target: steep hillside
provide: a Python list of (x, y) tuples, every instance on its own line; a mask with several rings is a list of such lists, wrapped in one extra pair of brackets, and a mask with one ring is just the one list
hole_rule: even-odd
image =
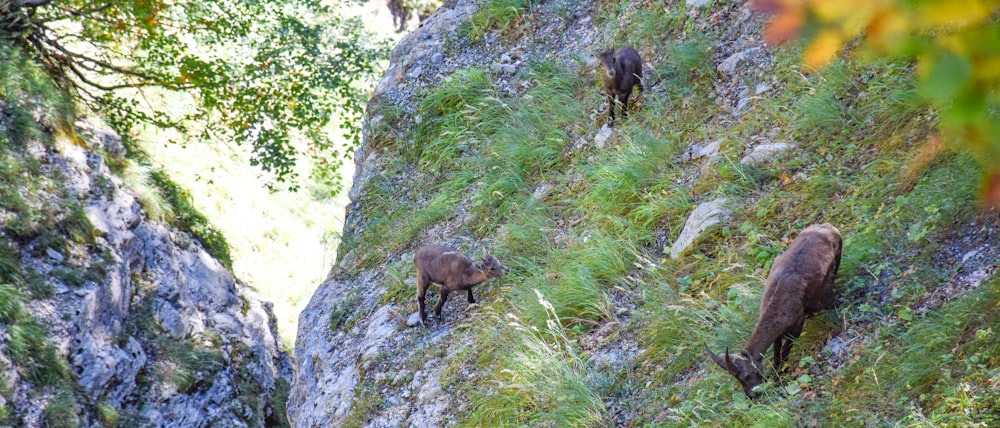
[[(918, 96), (911, 64), (900, 62), (859, 63), (849, 53), (820, 75), (801, 70), (799, 48), (767, 49), (759, 34), (765, 17), (754, 14), (740, 1), (449, 1), (394, 50), (390, 67), (371, 99), (338, 261), (300, 318), (295, 379), (288, 408), (295, 426), (725, 426), (996, 425), (1000, 392), (1000, 342), (992, 328), (999, 312), (997, 278), (999, 215), (977, 208), (979, 166), (971, 156), (933, 143), (937, 113)], [(732, 377), (708, 359), (703, 347), (739, 349), (754, 327), (765, 277), (774, 258), (807, 224), (835, 224), (846, 239), (838, 279), (838, 308), (810, 318), (783, 374), (762, 386), (762, 397), (750, 402)], [(474, 257), (486, 248), (512, 269), (507, 277), (476, 288), (478, 306), (453, 297), (444, 307), (445, 319), (416, 325), (414, 251), (426, 243), (449, 244)], [(628, 119), (615, 128), (604, 127), (607, 105), (592, 52), (628, 43), (645, 58), (645, 89)]]
[(270, 305), (230, 275), (225, 244), (204, 218), (190, 208), (187, 197), (163, 173), (150, 169), (133, 147), (109, 129), (77, 115), (70, 100), (27, 54), (0, 38), (0, 328), (0, 425), (33, 427), (118, 426), (279, 426), (288, 423), (283, 411), (292, 365), (281, 350)]

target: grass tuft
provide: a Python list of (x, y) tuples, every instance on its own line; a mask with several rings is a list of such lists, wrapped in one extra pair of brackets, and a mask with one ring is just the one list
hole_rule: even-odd
[(475, 399), (483, 403), (473, 411), (468, 422), (476, 426), (553, 426), (602, 427), (611, 421), (601, 397), (590, 387), (586, 379), (587, 369), (577, 352), (573, 341), (568, 338), (554, 308), (541, 293), (536, 291), (538, 303), (548, 315), (545, 327), (537, 328), (525, 324), (515, 316), (507, 315), (507, 334), (513, 345), (502, 356), (491, 376), (491, 385)]

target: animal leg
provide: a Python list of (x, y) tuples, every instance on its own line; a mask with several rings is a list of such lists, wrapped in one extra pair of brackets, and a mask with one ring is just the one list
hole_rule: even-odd
[(468, 291), (467, 289), (468, 297), (468, 303), (471, 304), (475, 304), (476, 302), (473, 296), (473, 293), (471, 287)]
[(616, 101), (615, 96), (611, 94), (608, 95), (609, 105), (609, 125), (613, 125), (615, 117), (615, 113)]
[(779, 370), (783, 364), (787, 361), (788, 356), (794, 340), (795, 340), (800, 336), (803, 329), (804, 321), (804, 316), (801, 316), (797, 322), (783, 335), (784, 344), (783, 344), (780, 356), (780, 362), (777, 352), (777, 348), (775, 349), (776, 353), (775, 369)]
[(426, 291), (430, 283), (429, 279), (424, 275), (418, 275), (417, 281), (418, 283), (417, 297), (418, 307), (421, 324), (425, 324), (426, 319), (425, 312), (425, 299)]
[[(784, 336), (779, 336), (773, 343), (773, 369), (776, 371), (780, 371), (782, 362), (787, 356), (782, 354), (786, 351), (783, 346), (784, 339), (783, 341)], [(789, 344), (792, 342), (788, 342)]]
[(628, 115), (628, 101), (631, 93), (626, 93), (619, 96), (619, 101), (621, 105), (621, 116), (624, 120)]
[(442, 287), (440, 297), (438, 302), (435, 307), (435, 316), (439, 319), (441, 319), (441, 314), (443, 305), (446, 301), (450, 292), (443, 285)]

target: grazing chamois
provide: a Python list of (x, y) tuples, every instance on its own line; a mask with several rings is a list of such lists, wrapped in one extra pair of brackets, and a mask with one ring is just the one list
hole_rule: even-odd
[(612, 47), (605, 51), (593, 53), (601, 62), (603, 70), (603, 82), (609, 101), (609, 125), (614, 125), (616, 104), (621, 104), (621, 115), (624, 119), (628, 113), (628, 101), (635, 85), (642, 91), (642, 71), (643, 63), (641, 58), (635, 49), (627, 45), (616, 50)]
[(434, 309), (435, 316), (440, 320), (443, 305), (452, 291), (466, 290), (468, 294), (468, 302), (472, 304), (476, 303), (471, 288), (492, 278), (505, 276), (508, 272), (508, 268), (502, 265), (496, 258), (485, 251), (482, 262), (476, 263), (452, 248), (444, 246), (429, 245), (419, 248), (414, 257), (414, 261), (417, 271), (417, 298), (421, 323), (425, 325), (425, 295), (430, 284), (435, 283), (440, 285), (440, 297)]
[(827, 223), (807, 227), (774, 262), (762, 296), (759, 319), (754, 331), (740, 354), (730, 354), (727, 349), (723, 357), (718, 356), (705, 346), (711, 358), (740, 382), (747, 397), (753, 399), (760, 394), (752, 389), (763, 382), (763, 353), (773, 344), (773, 369), (779, 371), (787, 358), (793, 342), (802, 333), (805, 316), (833, 306), (835, 296), (834, 281), (841, 260), (842, 242), (839, 230)]

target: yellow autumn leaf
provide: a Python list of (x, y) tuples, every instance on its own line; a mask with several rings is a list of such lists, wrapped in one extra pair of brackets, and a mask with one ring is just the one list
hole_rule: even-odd
[(1000, 165), (993, 165), (983, 178), (983, 188), (982, 201), (986, 208), (995, 208), (1000, 207)]
[(819, 0), (810, 0), (810, 11), (820, 22), (841, 28), (843, 34), (856, 35), (864, 29), (880, 11), (887, 8), (886, 0), (839, 0), (835, 1)]
[(983, 0), (950, 0), (946, 1), (936, 1), (924, 2), (918, 6), (918, 12), (922, 22), (929, 26), (954, 25), (967, 25), (976, 23), (989, 18), (1000, 6), (995, 1)]
[(866, 32), (870, 43), (875, 48), (882, 51), (895, 53), (905, 46), (910, 38), (910, 33), (912, 29), (910, 20), (897, 9), (889, 8), (876, 15), (869, 24)]
[(843, 44), (844, 40), (836, 31), (824, 30), (814, 39), (810, 43), (803, 54), (803, 62), (808, 66), (816, 70), (821, 69), (830, 63), (839, 52)]
[(991, 57), (987, 57), (975, 60), (973, 63), (975, 78), (983, 81), (1000, 79), (1000, 57), (996, 56)]
[(805, 23), (805, 14), (801, 7), (788, 7), (777, 14), (769, 23), (764, 33), (765, 40), (772, 46), (780, 45), (797, 35)]

